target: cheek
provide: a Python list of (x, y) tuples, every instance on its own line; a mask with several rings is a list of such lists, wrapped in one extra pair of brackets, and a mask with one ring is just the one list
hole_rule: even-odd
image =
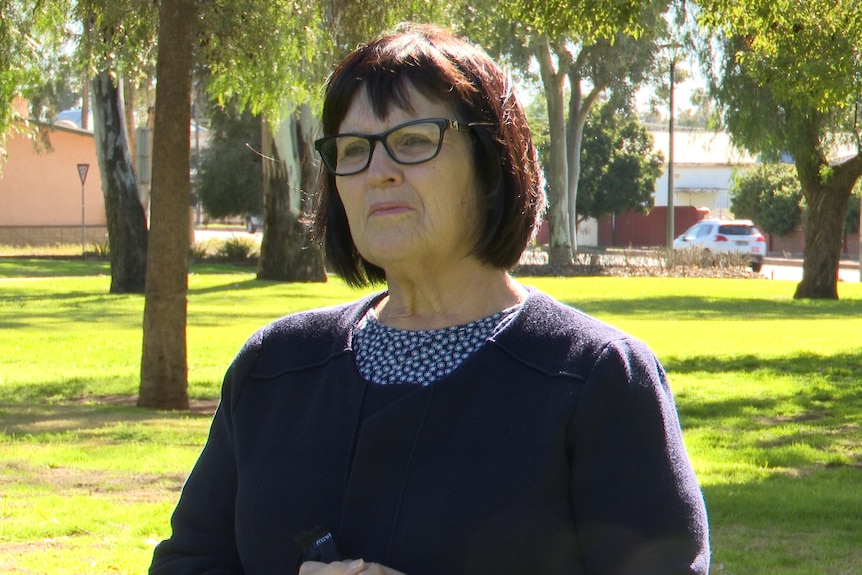
[(359, 225), (361, 218), (358, 216), (360, 208), (356, 201), (356, 196), (348, 193), (343, 194), (339, 191), (339, 198), (345, 214), (349, 228), (353, 231), (357, 225)]

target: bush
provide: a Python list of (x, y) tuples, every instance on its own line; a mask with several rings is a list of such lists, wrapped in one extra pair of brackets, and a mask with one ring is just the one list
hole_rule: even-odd
[(763, 232), (779, 236), (785, 235), (793, 230), (799, 225), (802, 215), (802, 191), (793, 166), (786, 164), (761, 164), (752, 170), (735, 176), (731, 184), (731, 209), (736, 217), (750, 219), (756, 222)]
[(802, 194), (798, 184), (792, 184), (783, 181), (779, 186), (765, 191), (761, 197), (757, 216), (755, 220), (762, 227), (762, 231), (778, 236), (783, 236), (794, 230), (800, 222), (802, 210), (801, 208)]
[(549, 265), (545, 252), (535, 251), (525, 254), (514, 271), (517, 276), (606, 276), (629, 277), (696, 277), (719, 278), (758, 278), (763, 277), (751, 270), (748, 254), (732, 253), (709, 253), (697, 248), (688, 248), (670, 252), (665, 248), (637, 249), (602, 252), (579, 252), (575, 254), (573, 265)]
[(214, 250), (213, 245), (213, 240), (208, 240), (206, 241), (200, 241), (196, 242), (189, 247), (189, 255), (192, 260), (203, 260), (212, 254)]
[(245, 260), (250, 259), (259, 255), (259, 247), (256, 241), (252, 238), (235, 236), (221, 242), (216, 245), (215, 250), (215, 256), (219, 258), (234, 261)]

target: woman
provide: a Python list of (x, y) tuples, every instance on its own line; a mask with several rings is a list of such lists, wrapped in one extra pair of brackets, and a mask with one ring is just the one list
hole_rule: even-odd
[(315, 226), (333, 270), (354, 285), (385, 281), (388, 290), (351, 304), (287, 316), (252, 336), (229, 369), (209, 439), (173, 513), (173, 536), (157, 547), (150, 573), (343, 574), (674, 574), (707, 573), (709, 559), (705, 506), (683, 446), (674, 404), (658, 360), (642, 343), (516, 282), (508, 273), (535, 232), (545, 203), (538, 164), (525, 118), (506, 76), (481, 50), (436, 28), (412, 27), (371, 42), (345, 58), (328, 82), (322, 119), (325, 136), (316, 143), (324, 167)]

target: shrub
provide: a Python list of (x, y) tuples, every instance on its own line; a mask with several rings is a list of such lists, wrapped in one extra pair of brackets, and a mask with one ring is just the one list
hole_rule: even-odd
[(793, 167), (787, 164), (762, 164), (750, 171), (735, 175), (731, 184), (731, 209), (736, 217), (750, 219), (756, 222), (763, 232), (779, 236), (785, 235), (797, 227), (801, 220), (802, 191)]
[(205, 241), (200, 241), (196, 242), (189, 247), (189, 255), (192, 260), (202, 260), (209, 256), (213, 251), (212, 239)]
[(235, 236), (216, 244), (215, 252), (216, 257), (233, 261), (249, 259), (255, 257), (259, 254), (259, 247), (257, 243), (253, 238)]

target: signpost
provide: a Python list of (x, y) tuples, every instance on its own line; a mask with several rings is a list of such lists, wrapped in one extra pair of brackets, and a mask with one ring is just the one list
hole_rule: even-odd
[(86, 235), (85, 212), (85, 187), (84, 187), (89, 167), (89, 163), (77, 163), (77, 168), (81, 184), (81, 233), (82, 255), (83, 257), (86, 252), (85, 245), (86, 247)]

